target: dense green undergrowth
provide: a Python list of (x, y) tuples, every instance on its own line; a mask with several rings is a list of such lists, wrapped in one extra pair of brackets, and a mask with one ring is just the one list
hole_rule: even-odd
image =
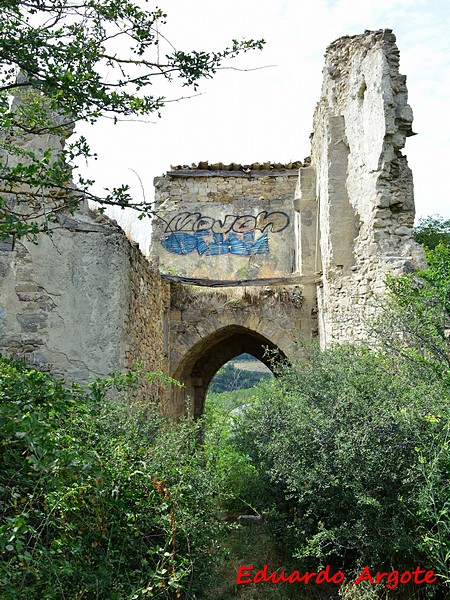
[[(450, 595), (450, 421), (449, 382), (447, 377), (434, 375), (433, 366), (422, 364), (417, 370), (398, 357), (367, 349), (341, 346), (325, 353), (311, 347), (302, 365), (281, 368), (277, 380), (265, 384), (243, 399), (247, 409), (241, 412), (230, 411), (223, 395), (211, 395), (212, 414), (222, 414), (222, 439), (226, 439), (227, 453), (239, 457), (242, 462), (240, 490), (245, 502), (235, 508), (263, 516), (263, 540), (271, 540), (269, 556), (279, 562), (267, 566), (274, 571), (317, 571), (329, 564), (333, 572), (343, 570), (349, 585), (366, 565), (373, 572), (412, 571), (417, 565), (435, 571), (437, 581), (433, 586), (399, 585), (390, 590), (384, 586), (346, 587), (347, 598), (445, 598)], [(269, 584), (264, 594), (257, 584), (244, 598), (286, 598), (339, 597), (338, 585), (321, 597), (321, 585), (313, 590), (299, 584), (294, 592), (288, 584), (282, 596)], [(241, 564), (254, 564), (249, 553), (241, 557)], [(238, 404), (237, 391), (233, 403)], [(255, 570), (264, 566), (256, 563)]]
[(450, 531), (449, 496), (450, 455), (448, 386), (446, 382), (423, 379), (383, 357), (362, 349), (340, 348), (330, 352), (316, 353), (299, 369), (284, 369), (278, 382), (266, 386), (265, 391), (234, 425), (234, 442), (238, 450), (252, 459), (252, 464), (257, 465), (260, 485), (257, 494), (248, 501), (271, 522), (274, 535), (283, 549), (287, 549), (303, 569), (312, 570), (328, 564), (351, 575), (367, 565), (376, 570), (409, 570), (418, 564), (439, 573), (439, 582), (449, 582)]
[[(335, 590), (335, 597), (362, 598), (400, 597), (405, 598), (448, 598), (450, 594), (450, 346), (450, 247), (439, 243), (427, 256), (429, 268), (425, 271), (389, 280), (390, 302), (380, 319), (372, 323), (373, 336), (370, 347), (339, 346), (320, 353), (316, 347), (304, 346), (304, 359), (297, 365), (286, 365), (278, 370), (277, 379), (242, 397), (243, 411), (232, 410), (239, 405), (238, 397), (211, 394), (212, 414), (221, 415), (222, 438), (227, 440), (227, 451), (243, 461), (241, 490), (245, 506), (263, 517), (265, 530), (278, 550), (279, 563), (271, 566), (274, 570), (316, 571), (329, 564), (333, 570), (342, 569), (348, 578), (348, 586)], [(349, 585), (366, 565), (373, 572), (412, 571), (418, 565), (436, 572), (436, 583), (431, 585), (398, 584), (395, 589), (386, 589), (386, 579), (378, 586), (366, 582), (366, 588)], [(311, 597), (305, 589), (297, 597)], [(261, 598), (256, 591), (246, 597)]]
[(3, 359), (0, 363), (0, 419), (2, 434), (0, 461), (0, 556), (0, 597), (5, 599), (102, 598), (106, 599), (191, 597), (204, 583), (210, 562), (215, 559), (217, 534), (222, 525), (216, 516), (217, 506), (228, 493), (198, 443), (198, 426), (187, 420), (175, 425), (163, 418), (150, 406), (131, 404), (116, 388), (129, 384), (133, 374), (95, 382), (86, 389), (64, 386), (47, 375)]

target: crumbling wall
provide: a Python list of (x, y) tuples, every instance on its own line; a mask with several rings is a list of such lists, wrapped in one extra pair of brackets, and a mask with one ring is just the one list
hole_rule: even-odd
[(318, 289), (320, 339), (323, 347), (334, 341), (350, 341), (367, 336), (367, 319), (377, 311), (377, 295), (383, 292), (385, 273), (402, 273), (424, 263), (422, 251), (412, 238), (414, 203), (412, 174), (402, 153), (406, 137), (412, 135), (412, 111), (407, 102), (406, 77), (399, 74), (399, 55), (394, 36), (390, 29), (337, 39), (326, 51), (322, 94), (314, 116), (311, 164), (315, 174), (316, 211), (319, 223), (316, 256), (316, 270), (322, 272), (322, 282)]
[(154, 223), (151, 254), (159, 256), (162, 271), (178, 275), (201, 278), (232, 279), (272, 278), (290, 275), (296, 269), (295, 246), (295, 222), (293, 206), (297, 169), (281, 171), (265, 171), (253, 170), (249, 167), (248, 172), (236, 171), (183, 170), (171, 171), (166, 176), (155, 179), (155, 199), (158, 218)]
[[(18, 212), (38, 221), (47, 210), (54, 209), (55, 222), (50, 225), (51, 235), (38, 235), (37, 244), (12, 238), (0, 243), (0, 351), (4, 356), (24, 359), (28, 364), (73, 382), (87, 383), (91, 376), (101, 376), (131, 368), (137, 360), (145, 371), (167, 371), (169, 286), (161, 280), (157, 264), (150, 264), (115, 222), (89, 209), (71, 181), (71, 170), (67, 168), (67, 189), (55, 189), (22, 187), (6, 188), (2, 198)], [(60, 158), (67, 139), (73, 132), (73, 124), (65, 123), (60, 115), (48, 110), (48, 119), (54, 126), (49, 134), (33, 135), (13, 130), (5, 136), (0, 159), (10, 166), (27, 160), (26, 154), (8, 153), (10, 143), (16, 148), (35, 153), (38, 158), (48, 151), (56, 158)], [(161, 387), (142, 379), (138, 396), (156, 401)], [(13, 109), (20, 111), (29, 100), (29, 95), (18, 94), (14, 99)], [(66, 207), (71, 193), (80, 201), (79, 208), (73, 216)], [(34, 200), (38, 191), (39, 201)]]
[(67, 216), (62, 227), (49, 236), (40, 235), (36, 245), (25, 241), (16, 243), (14, 250), (4, 250), (0, 255), (2, 270), (2, 281), (0, 289), (0, 303), (6, 317), (3, 321), (0, 343), (3, 355), (26, 359), (27, 363), (72, 381), (86, 381), (90, 375), (103, 375), (120, 367), (124, 362), (124, 313), (122, 309), (126, 303), (127, 292), (121, 281), (122, 274), (126, 273), (127, 257), (121, 233), (117, 228), (97, 223), (85, 212), (76, 219)]
[(302, 353), (301, 340), (310, 340), (314, 335), (316, 324), (315, 298), (309, 296), (308, 291), (315, 286), (306, 285), (238, 287), (215, 289), (173, 284), (171, 290), (170, 373), (184, 384), (184, 389), (175, 391), (172, 395), (171, 413), (175, 416), (181, 415), (186, 408), (187, 395), (190, 397), (192, 413), (197, 416), (202, 414), (207, 390), (211, 380), (219, 368), (231, 359), (243, 353), (249, 353), (270, 366), (272, 355), (266, 353), (266, 349), (275, 349), (292, 361)]
[[(142, 367), (143, 374), (158, 371), (168, 376), (169, 372), (170, 340), (170, 321), (169, 317), (170, 305), (170, 284), (162, 280), (160, 276), (157, 261), (150, 262), (140, 251), (137, 245), (130, 244), (128, 250), (130, 261), (128, 274), (129, 296), (127, 315), (126, 346), (125, 353), (127, 366), (132, 369), (137, 361)], [(158, 401), (164, 410), (169, 411), (165, 404), (169, 394), (169, 390), (161, 378), (155, 377), (149, 380), (142, 376), (137, 396), (144, 401)]]
[[(167, 349), (164, 344), (164, 315), (169, 303), (168, 285), (162, 282), (156, 265), (150, 265), (137, 246), (129, 241), (117, 225), (85, 208), (74, 217), (65, 215), (61, 216), (61, 227), (55, 230), (51, 236), (40, 235), (37, 244), (23, 241), (15, 243), (15, 247), (5, 243), (0, 246), (0, 352), (5, 356), (23, 359), (29, 364), (70, 381), (86, 383), (91, 376), (104, 376), (114, 371), (122, 371), (139, 361), (145, 371), (166, 371)], [(145, 383), (140, 396), (148, 398), (156, 389)]]

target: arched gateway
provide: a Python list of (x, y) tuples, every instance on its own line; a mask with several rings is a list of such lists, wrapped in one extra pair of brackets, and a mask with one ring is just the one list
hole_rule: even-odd
[(170, 375), (185, 385), (182, 389), (172, 388), (167, 408), (175, 418), (179, 416), (186, 410), (186, 398), (190, 399), (190, 410), (196, 416), (202, 415), (207, 389), (216, 372), (231, 359), (243, 353), (249, 353), (271, 368), (271, 356), (275, 350), (280, 358), (294, 359), (298, 351), (300, 338), (309, 339), (317, 333), (317, 317), (314, 282), (304, 277), (303, 285), (298, 284), (301, 278), (296, 278), (291, 285), (279, 285), (237, 286), (223, 289), (172, 283), (171, 304), (169, 319)]
[(180, 381), (185, 382), (185, 392), (192, 402), (192, 412), (196, 418), (203, 413), (205, 399), (208, 387), (212, 379), (218, 370), (230, 360), (244, 353), (250, 354), (270, 368), (274, 368), (269, 356), (275, 359), (274, 350), (281, 358), (286, 355), (272, 342), (261, 334), (241, 326), (231, 325), (215, 331), (195, 344), (188, 352), (174, 375)]
[[(281, 359), (295, 353), (296, 343), (295, 336), (286, 334), (282, 327), (284, 319), (280, 318), (280, 323), (277, 327), (276, 319), (271, 320), (271, 327), (265, 327), (255, 319), (255, 313), (251, 316), (232, 314), (222, 315), (221, 322), (228, 321), (240, 321), (244, 324), (231, 323), (215, 328), (215, 320), (210, 321), (203, 319), (201, 324), (202, 337), (187, 330), (185, 335), (177, 333), (177, 345), (180, 351), (180, 359), (173, 367), (172, 374), (178, 381), (183, 382), (185, 387), (181, 390), (173, 390), (171, 406), (174, 416), (178, 416), (183, 413), (186, 408), (186, 398), (190, 397), (192, 414), (197, 417), (202, 414), (207, 390), (212, 379), (218, 370), (231, 359), (244, 353), (250, 354), (272, 369), (271, 357), (274, 358), (274, 351)], [(257, 331), (246, 326), (246, 321), (255, 324), (261, 330)], [(206, 328), (211, 330), (206, 333)], [(260, 332), (265, 331), (266, 335)]]
[(163, 277), (171, 282), (171, 303), (169, 319), (170, 375), (185, 384), (183, 389), (171, 389), (168, 408), (175, 417), (184, 412), (189, 397), (194, 416), (201, 416), (209, 383), (219, 368), (239, 354), (249, 353), (271, 367), (266, 349), (279, 351), (280, 356), (294, 358), (299, 336), (308, 339), (317, 334), (317, 307), (314, 275), (302, 276), (299, 272), (296, 245), (298, 213), (294, 205), (299, 164), (277, 165), (277, 169), (251, 170), (250, 172), (197, 169), (175, 170), (156, 180), (158, 221), (153, 232), (152, 251), (158, 258)]

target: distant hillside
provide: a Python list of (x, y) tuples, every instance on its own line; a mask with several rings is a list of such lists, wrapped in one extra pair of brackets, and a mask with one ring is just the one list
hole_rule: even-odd
[(267, 379), (273, 376), (269, 368), (249, 354), (242, 354), (226, 364), (217, 372), (210, 385), (209, 392), (215, 393), (249, 388), (255, 386), (263, 379)]

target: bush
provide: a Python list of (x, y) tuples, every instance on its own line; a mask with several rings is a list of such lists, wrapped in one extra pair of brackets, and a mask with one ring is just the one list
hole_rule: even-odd
[(122, 388), (135, 379), (133, 374), (94, 382), (89, 388), (67, 387), (48, 376), (17, 363), (0, 360), (0, 417), (3, 435), (0, 458), (0, 506), (2, 517), (0, 528), (0, 596), (6, 600), (46, 598), (167, 598), (192, 597), (207, 581), (208, 564), (215, 556), (217, 534), (221, 525), (216, 517), (217, 507), (224, 492), (222, 485), (197, 444), (198, 426), (187, 420), (176, 426), (163, 418), (151, 406), (134, 404), (119, 394), (107, 394), (116, 384)]
[(255, 399), (258, 392), (257, 387), (229, 392), (217, 393), (208, 393), (205, 408), (205, 450), (212, 469), (216, 472), (228, 493), (222, 498), (221, 509), (226, 512), (252, 513), (257, 511), (250, 501), (254, 502), (261, 485), (261, 477), (258, 469), (247, 456), (236, 448), (232, 432), (234, 422), (240, 412), (250, 406)]
[[(330, 564), (350, 572), (369, 564), (372, 568), (409, 567), (417, 562), (446, 575), (432, 544), (438, 545), (442, 559), (448, 551), (448, 478), (450, 465), (448, 450), (448, 393), (441, 379), (424, 380), (421, 372), (414, 372), (389, 356), (380, 355), (363, 348), (340, 347), (322, 353), (313, 349), (305, 361), (295, 368), (284, 367), (277, 382), (268, 383), (264, 396), (243, 413), (235, 433), (235, 439), (241, 452), (248, 454), (264, 478), (266, 512), (280, 543), (307, 568)], [(438, 537), (436, 527), (438, 517), (445, 520)], [(431, 490), (437, 504), (432, 515)]]
[(381, 317), (374, 322), (374, 329), (379, 339), (389, 353), (409, 362), (414, 369), (422, 368), (422, 377), (447, 379), (450, 384), (449, 372), (450, 363), (450, 246), (440, 244), (433, 250), (426, 253), (430, 268), (414, 274), (387, 278), (387, 284), (391, 294), (389, 309), (385, 311)]

